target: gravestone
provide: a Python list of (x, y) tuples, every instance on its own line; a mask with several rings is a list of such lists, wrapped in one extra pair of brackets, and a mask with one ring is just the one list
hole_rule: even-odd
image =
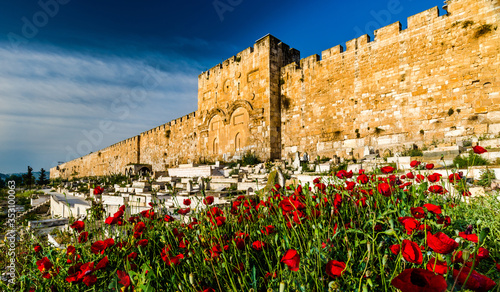
[(298, 169), (300, 167), (301, 159), (300, 161), (300, 156), (299, 152), (296, 152), (295, 154), (295, 158), (292, 165), (294, 169)]
[(202, 191), (206, 188), (205, 187), (204, 181), (202, 177), (199, 177), (197, 183), (198, 181), (198, 183), (200, 190), (201, 191)]

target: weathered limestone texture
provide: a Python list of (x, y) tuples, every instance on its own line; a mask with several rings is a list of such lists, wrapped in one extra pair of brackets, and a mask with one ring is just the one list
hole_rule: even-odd
[(308, 153), (310, 157), (327, 156), (362, 158), (368, 148), (382, 152), (415, 145), (452, 144), (467, 137), (486, 134), (496, 136), (500, 130), (500, 28), (500, 0), (451, 0), (446, 5), (448, 14), (439, 16), (439, 9), (435, 7), (408, 18), (408, 28), (402, 30), (399, 22), (376, 30), (373, 42), (367, 34), (347, 42), (345, 48), (339, 45), (301, 60), (299, 52), (270, 35), (260, 38), (254, 45), (199, 75), (197, 111), (99, 151), (60, 165), (51, 169), (51, 178), (66, 178), (108, 174), (122, 172), (131, 164), (150, 164), (153, 171), (164, 171), (169, 167), (181, 164), (220, 160), (225, 161), (240, 157), (245, 153), (252, 152), (262, 160), (294, 158), (296, 152)]
[(308, 152), (312, 155), (363, 157), (366, 146), (382, 149), (415, 144), (421, 146), (437, 141), (441, 143), (454, 143), (458, 137), (488, 133), (488, 129), (497, 128), (491, 134), (498, 133), (500, 106), (499, 84), (500, 48), (498, 24), (500, 8), (498, 1), (483, 0), (471, 1), (456, 0), (448, 3), (448, 14), (440, 16), (437, 6), (408, 18), (408, 28), (402, 31), (400, 22), (375, 30), (375, 40), (370, 42), (369, 36), (365, 35), (346, 43), (346, 51), (340, 45), (324, 51), (321, 57), (314, 55), (284, 67), (281, 71), (281, 97), (287, 106), (281, 111), (283, 158), (291, 158), (296, 151)]

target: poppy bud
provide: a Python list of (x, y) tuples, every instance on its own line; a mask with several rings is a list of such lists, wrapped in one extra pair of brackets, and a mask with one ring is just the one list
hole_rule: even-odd
[(284, 282), (280, 282), (279, 291), (280, 292), (284, 292), (285, 290), (285, 283)]
[(468, 250), (463, 250), (462, 253), (462, 257), (465, 263), (466, 262), (467, 262), (470, 256), (470, 251)]

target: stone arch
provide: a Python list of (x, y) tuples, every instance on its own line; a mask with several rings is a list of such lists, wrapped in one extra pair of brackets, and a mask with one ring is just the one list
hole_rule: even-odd
[(228, 110), (227, 116), (230, 117), (231, 117), (236, 110), (241, 107), (245, 108), (249, 113), (254, 110), (254, 109), (251, 103), (245, 100), (235, 100), (231, 105)]
[(208, 112), (205, 118), (205, 123), (207, 127), (208, 127), (212, 119), (216, 116), (220, 116), (223, 121), (225, 121), (227, 116), (225, 112), (221, 109), (219, 108), (215, 108)]
[(225, 123), (223, 117), (219, 115), (215, 115), (208, 121), (208, 152), (212, 155), (218, 155), (221, 150), (223, 150), (225, 138)]
[(248, 143), (250, 132), (249, 130), (250, 116), (246, 106), (239, 106), (239, 107), (232, 109), (231, 112), (229, 127), (229, 136), (231, 139), (230, 143), (232, 144), (231, 150), (237, 155), (242, 155)]

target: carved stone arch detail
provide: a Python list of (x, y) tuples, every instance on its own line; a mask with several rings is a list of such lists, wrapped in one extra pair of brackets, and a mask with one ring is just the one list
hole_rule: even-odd
[(219, 108), (215, 108), (208, 112), (208, 113), (205, 119), (204, 126), (204, 127), (208, 128), (209, 124), (213, 117), (217, 116), (215, 115), (220, 115), (224, 123), (226, 123), (227, 117), (226, 113), (221, 109)]
[[(246, 109), (249, 114), (250, 114), (252, 110), (254, 109), (251, 103), (245, 100), (236, 100), (236, 101), (232, 103), (228, 110), (227, 117), (229, 117), (230, 118), (235, 111), (240, 107), (242, 107)], [(229, 123), (229, 120), (228, 121)]]

